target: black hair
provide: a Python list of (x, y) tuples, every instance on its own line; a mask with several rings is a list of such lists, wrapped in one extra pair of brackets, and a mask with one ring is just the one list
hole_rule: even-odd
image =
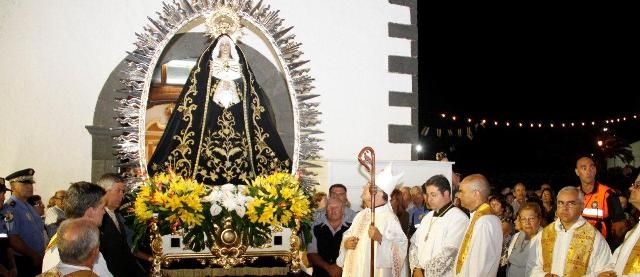
[(437, 187), (440, 192), (444, 194), (445, 190), (451, 193), (451, 186), (449, 180), (443, 175), (439, 174), (433, 176), (426, 181), (422, 186), (423, 195), (424, 194), (426, 194), (426, 187), (429, 186), (433, 186)]

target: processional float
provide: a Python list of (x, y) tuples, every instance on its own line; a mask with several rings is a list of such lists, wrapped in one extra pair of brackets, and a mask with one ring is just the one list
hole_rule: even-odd
[[(216, 209), (215, 194), (229, 194), (241, 198), (241, 191), (253, 191), (254, 196), (277, 185), (290, 187), (297, 202), (292, 200), (283, 205), (303, 205), (312, 193), (317, 182), (311, 169), (317, 166), (312, 162), (319, 159), (319, 139), (314, 136), (321, 133), (316, 127), (319, 122), (318, 103), (310, 101), (319, 95), (311, 94), (314, 79), (309, 75), (308, 60), (302, 60), (301, 43), (297, 42), (290, 26), (286, 26), (278, 11), (260, 1), (256, 3), (250, 0), (182, 0), (162, 4), (162, 11), (154, 18), (149, 17), (150, 23), (144, 27), (144, 32), (136, 34), (135, 50), (128, 53), (127, 66), (121, 81), (123, 88), (117, 91), (123, 96), (118, 99), (117, 120), (122, 126), (113, 130), (121, 133), (115, 137), (116, 156), (119, 162), (116, 166), (128, 174), (127, 183), (131, 189), (147, 196), (133, 200), (139, 202), (137, 213), (145, 214), (150, 232), (150, 245), (153, 252), (152, 276), (162, 276), (161, 268), (174, 261), (185, 259), (196, 259), (204, 265), (217, 265), (226, 269), (244, 264), (262, 256), (275, 256), (287, 262), (292, 272), (302, 268), (299, 253), (301, 243), (299, 233), (308, 217), (293, 215), (289, 218), (278, 217), (279, 222), (288, 224), (275, 224), (271, 230), (289, 232), (288, 240), (282, 247), (274, 247), (272, 233), (265, 234), (264, 228), (251, 234), (266, 239), (263, 245), (247, 245), (247, 235), (233, 226), (241, 220), (249, 220), (251, 208), (263, 214), (268, 203), (261, 206), (244, 198), (245, 207), (232, 212), (228, 207), (224, 210), (235, 216), (225, 216)], [(206, 25), (208, 32), (224, 32), (235, 40), (245, 32), (253, 34), (267, 47), (275, 62), (285, 82), (292, 108), (294, 144), (292, 150), (289, 176), (278, 175), (266, 181), (257, 178), (244, 187), (235, 184), (231, 187), (205, 188), (204, 193), (199, 186), (173, 172), (167, 172), (161, 181), (147, 174), (145, 139), (145, 118), (153, 74), (164, 52), (176, 34), (193, 29), (195, 25)], [(198, 229), (188, 224), (186, 219), (180, 220), (181, 225), (167, 225), (162, 213), (152, 213), (151, 206), (173, 197), (182, 197), (183, 209), (189, 211), (193, 222), (205, 222)], [(204, 209), (187, 196), (197, 192), (201, 199), (211, 196)], [(191, 233), (189, 244), (178, 242), (180, 249), (170, 252), (176, 236), (183, 238)], [(266, 226), (265, 222), (256, 222), (264, 218), (257, 218), (255, 224)], [(275, 195), (282, 197), (279, 191)], [(274, 185), (273, 180), (280, 180)]]

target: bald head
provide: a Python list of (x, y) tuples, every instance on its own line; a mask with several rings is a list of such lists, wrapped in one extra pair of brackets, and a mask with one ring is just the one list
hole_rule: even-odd
[(481, 193), (480, 194), (481, 196), (485, 202), (488, 198), (490, 194), (490, 186), (488, 180), (483, 175), (479, 174), (473, 174), (468, 176), (463, 179), (462, 183), (467, 183), (469, 184), (471, 189), (476, 190)]
[(61, 261), (68, 264), (77, 265), (93, 265), (98, 255), (99, 243), (99, 231), (97, 226), (90, 220), (82, 218), (77, 218), (64, 220), (58, 230), (58, 236), (57, 245)]
[(460, 200), (460, 204), (469, 211), (473, 211), (481, 205), (488, 202), (488, 198), (490, 191), (489, 184), (487, 180), (483, 175), (478, 174), (470, 175), (463, 179), (460, 185), (460, 189), (457, 196)]

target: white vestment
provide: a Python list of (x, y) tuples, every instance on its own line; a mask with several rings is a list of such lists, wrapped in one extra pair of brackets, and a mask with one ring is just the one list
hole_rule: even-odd
[[(42, 269), (43, 272), (55, 267), (60, 263), (61, 263), (59, 253), (57, 247), (54, 246), (49, 249), (45, 251), (45, 255), (43, 260)], [(99, 257), (93, 267), (93, 272), (97, 274), (98, 276), (103, 277), (113, 277), (113, 276), (108, 269), (106, 261), (101, 253), (99, 253)]]
[(636, 244), (640, 238), (640, 228), (637, 223), (633, 230), (627, 233), (623, 244), (618, 247), (615, 251), (613, 255), (612, 261), (615, 267), (615, 271), (618, 276), (640, 276), (640, 274), (627, 275), (623, 275), (623, 271), (633, 248)]
[(529, 276), (530, 272), (527, 272), (527, 267), (526, 267), (529, 255), (534, 251), (540, 237), (542, 231), (541, 227), (536, 234), (528, 241), (526, 240), (526, 236), (524, 232), (520, 231), (514, 235), (511, 241), (508, 249), (507, 254), (509, 265), (507, 272), (507, 277), (512, 277)]
[[(569, 249), (574, 234), (576, 229), (584, 224), (588, 224), (581, 215), (577, 221), (566, 231), (558, 218), (553, 222), (556, 233), (556, 239), (554, 244), (551, 268), (551, 273), (560, 276), (564, 276), (564, 270)], [(610, 262), (611, 258), (611, 251), (606, 241), (603, 237), (600, 232), (596, 231), (591, 254), (588, 264), (587, 271), (585, 276), (597, 276), (598, 273), (606, 271), (613, 270), (613, 264)], [(535, 249), (530, 253), (527, 264), (527, 271), (532, 273), (530, 276), (540, 276), (544, 277), (546, 273), (543, 268), (542, 239), (540, 238), (536, 243)]]
[[(406, 265), (405, 266), (408, 240), (402, 229), (400, 224), (389, 203), (375, 209), (375, 224), (382, 235), (382, 242), (374, 242), (375, 266), (374, 264), (375, 272), (374, 276), (382, 277), (393, 276), (407, 276)], [(368, 232), (371, 221), (371, 210), (367, 208), (357, 213), (350, 228), (344, 233), (339, 256), (336, 263), (343, 269), (343, 276), (351, 276), (355, 277), (370, 276), (370, 248), (371, 242)], [(354, 250), (347, 250), (344, 246), (345, 240), (350, 237), (355, 237), (360, 238)]]
[[(475, 222), (467, 256), (461, 269), (455, 276), (496, 276), (499, 266), (502, 249), (503, 237), (500, 219), (494, 215), (484, 215)], [(454, 273), (457, 263), (457, 257), (453, 267)], [(476, 212), (470, 213), (471, 220)], [(464, 240), (462, 240), (461, 247)], [(468, 226), (467, 229), (472, 226)]]
[[(462, 240), (464, 236), (466, 227), (469, 223), (469, 219), (466, 214), (456, 207), (452, 207), (442, 215), (434, 216), (434, 211), (428, 213), (422, 220), (418, 228), (412, 237), (409, 254), (409, 258), (411, 273), (416, 267), (421, 268), (425, 271), (425, 276), (453, 276), (454, 263)], [(440, 210), (446, 210), (447, 206)]]

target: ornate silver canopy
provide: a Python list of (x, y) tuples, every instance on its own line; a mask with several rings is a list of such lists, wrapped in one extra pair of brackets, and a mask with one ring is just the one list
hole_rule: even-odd
[(280, 18), (278, 10), (273, 10), (261, 0), (256, 5), (250, 0), (174, 0), (172, 3), (162, 3), (162, 12), (156, 12), (157, 18), (148, 17), (150, 23), (144, 27), (144, 32), (137, 34), (136, 49), (128, 54), (128, 66), (123, 72), (122, 89), (118, 90), (123, 96), (117, 99), (119, 106), (115, 109), (117, 116), (116, 120), (122, 125), (112, 130), (122, 132), (115, 139), (116, 156), (120, 163), (116, 166), (126, 170), (140, 168), (139, 174), (129, 173), (128, 185), (136, 186), (146, 174), (145, 131), (145, 115), (153, 71), (169, 41), (186, 25), (202, 17), (206, 17), (221, 9), (234, 11), (240, 19), (241, 23), (259, 34), (274, 52), (287, 83), (293, 109), (295, 146), (292, 155), (292, 174), (299, 174), (306, 191), (310, 192), (317, 183), (314, 173), (308, 169), (316, 166), (310, 161), (319, 159), (319, 138), (315, 137), (322, 132), (315, 127), (319, 122), (318, 102), (309, 101), (319, 95), (312, 93), (314, 80), (309, 73), (309, 68), (305, 65), (310, 61), (302, 59), (301, 43), (295, 41), (295, 36), (291, 31), (293, 26), (284, 26), (284, 19)]

